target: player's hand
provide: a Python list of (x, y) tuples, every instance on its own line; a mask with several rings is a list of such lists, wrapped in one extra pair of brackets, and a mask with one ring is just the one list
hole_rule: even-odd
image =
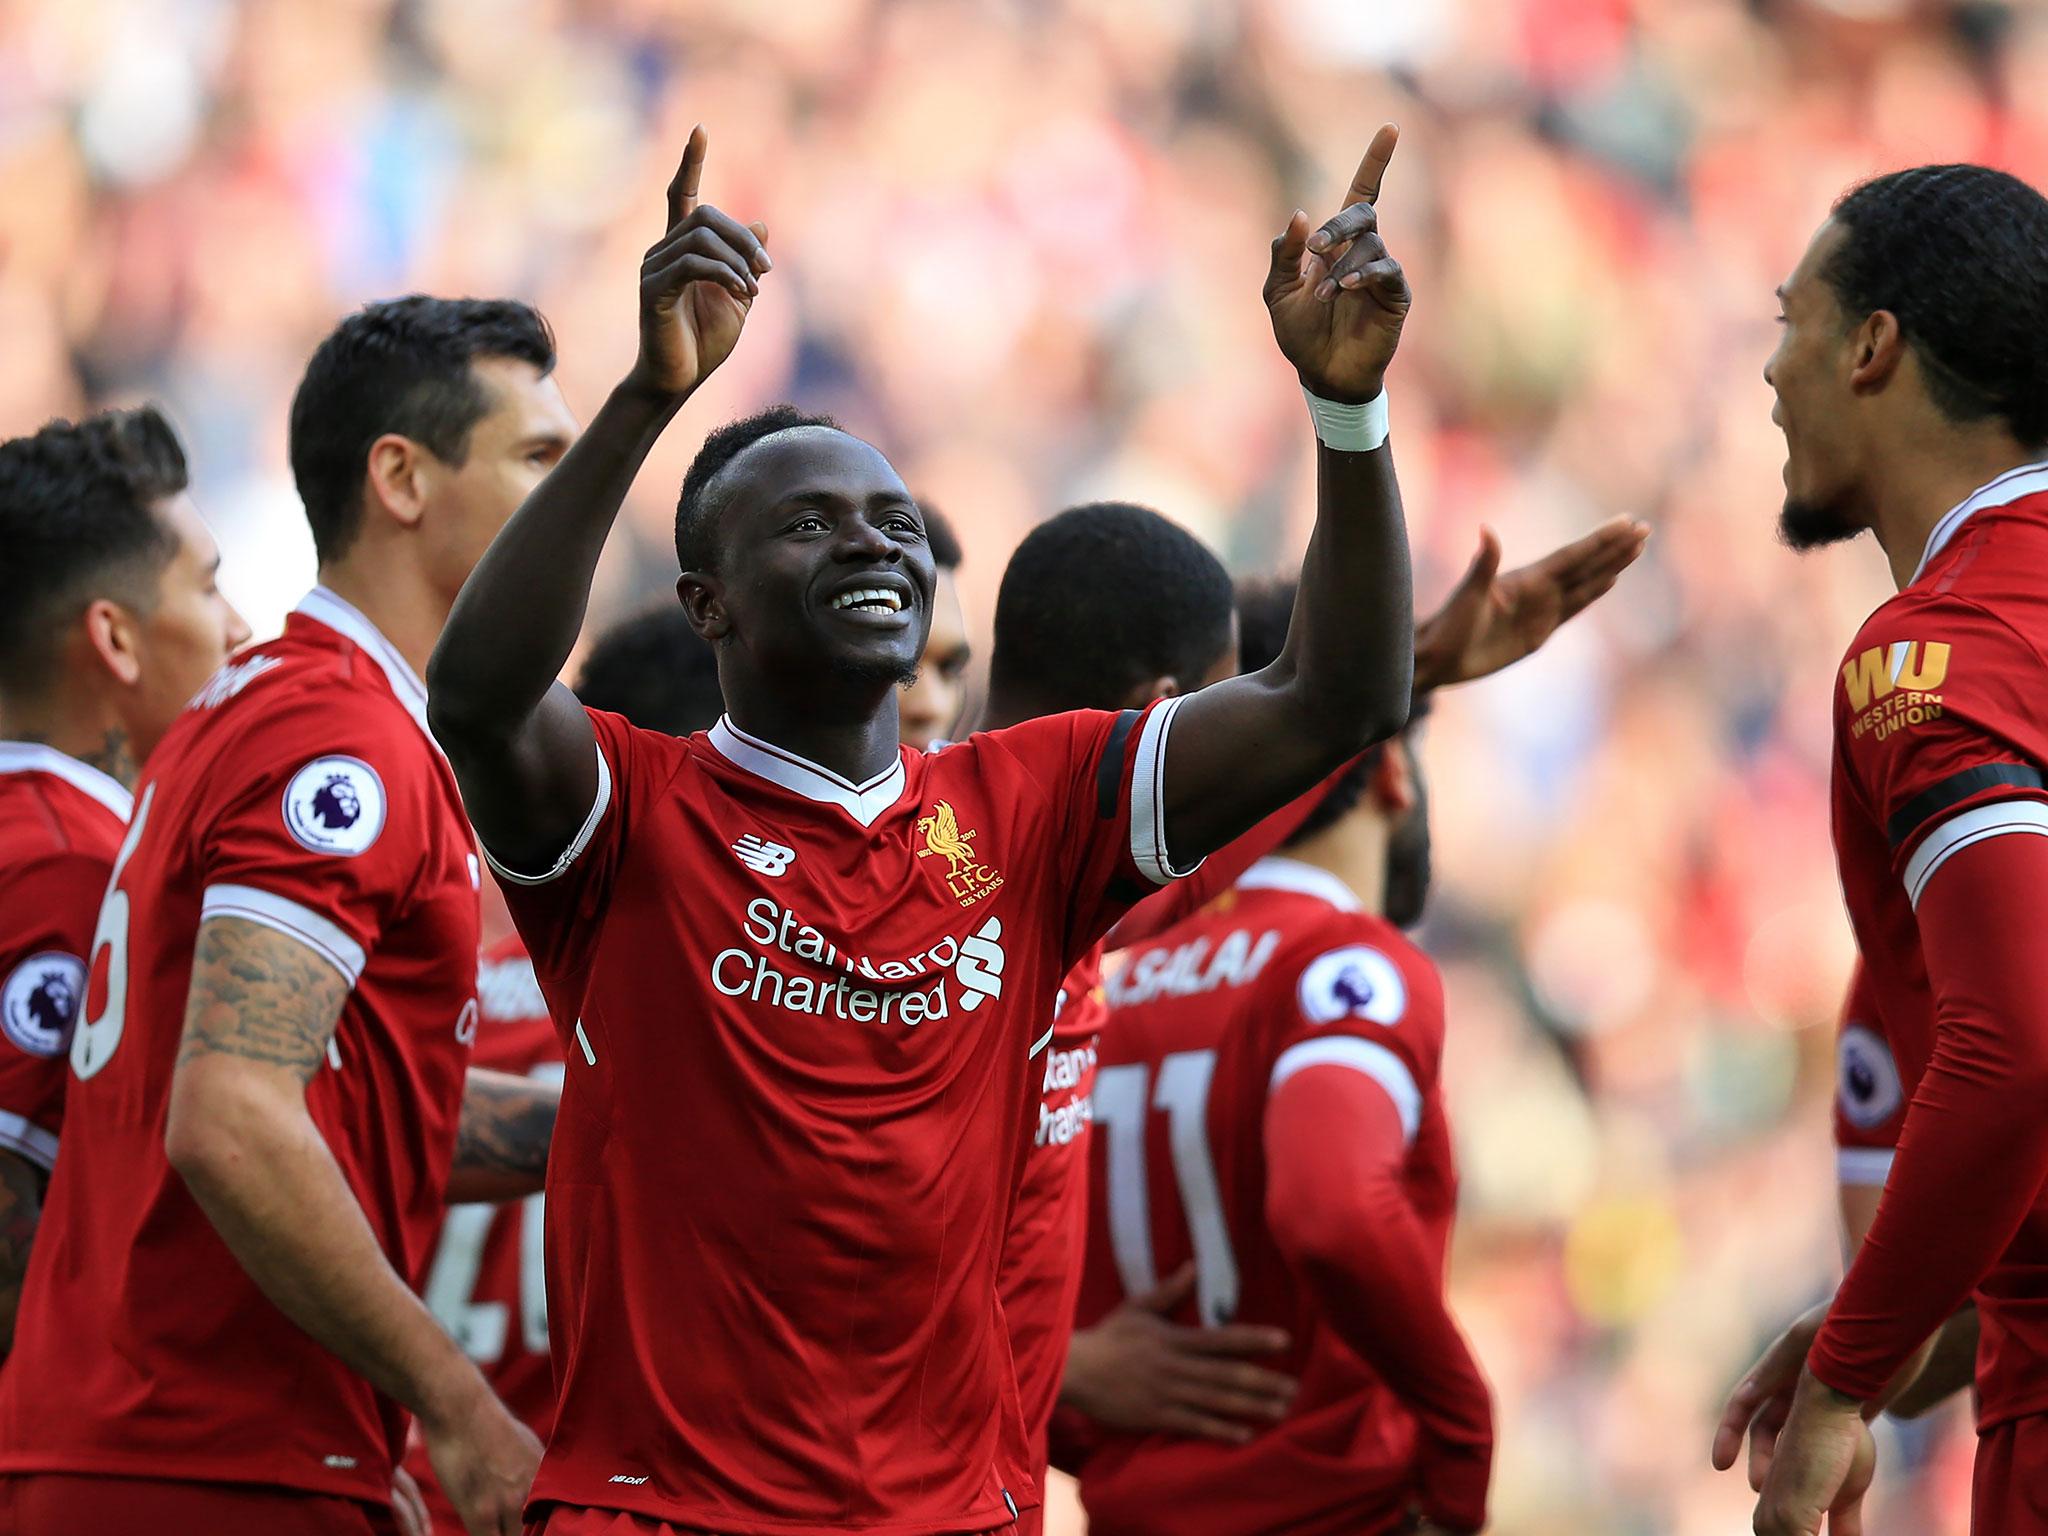
[(1091, 1328), (1074, 1334), (1062, 1387), (1062, 1399), (1100, 1424), (1123, 1431), (1161, 1431), (1241, 1443), (1261, 1428), (1284, 1417), (1295, 1393), (1295, 1380), (1250, 1362), (1289, 1347), (1285, 1331), (1261, 1326), (1184, 1327), (1169, 1320), (1169, 1314), (1193, 1293), (1195, 1268), (1189, 1263), (1149, 1293), (1130, 1299)]
[(1381, 185), (1398, 139), (1398, 128), (1388, 123), (1377, 131), (1353, 179), (1343, 209), (1312, 232), (1306, 213), (1297, 210), (1272, 246), (1272, 264), (1263, 291), (1279, 347), (1310, 392), (1330, 400), (1359, 403), (1379, 395), (1413, 297), (1400, 264), (1390, 254), (1377, 229)]
[(432, 1422), (422, 1421), (421, 1427), (435, 1474), (470, 1536), (522, 1536), (522, 1511), (543, 1451), (538, 1438), (506, 1409), (479, 1377), (461, 1407)]
[(391, 1504), (398, 1529), (402, 1536), (432, 1536), (432, 1521), (417, 1482), (403, 1467), (395, 1468)]
[(1641, 555), (1651, 532), (1647, 524), (1619, 516), (1580, 539), (1527, 566), (1500, 575), (1501, 545), (1491, 528), (1481, 529), (1479, 550), (1462, 580), (1442, 606), (1418, 627), (1415, 644), (1415, 688), (1418, 692), (1486, 677), (1537, 651), (1562, 625), (1611, 589), (1621, 573)]
[(1729, 1397), (1714, 1437), (1711, 1458), (1716, 1470), (1729, 1470), (1741, 1451), (1745, 1434), (1750, 1438), (1749, 1481), (1753, 1490), (1761, 1490), (1807, 1356), (1827, 1316), (1829, 1303), (1823, 1302), (1810, 1309), (1787, 1327), (1743, 1377)]
[(698, 199), (708, 139), (701, 125), (693, 128), (675, 177), (668, 187), (666, 232), (643, 259), (640, 283), (640, 351), (630, 379), (643, 390), (669, 396), (685, 396), (713, 372), (732, 352), (759, 287), (759, 277), (771, 270), (765, 223), (745, 225)]
[(1806, 1370), (1802, 1372), (1755, 1510), (1753, 1527), (1758, 1536), (1820, 1536), (1824, 1519), (1831, 1536), (1863, 1536), (1861, 1504), (1875, 1471), (1876, 1448), (1860, 1401), (1837, 1394)]

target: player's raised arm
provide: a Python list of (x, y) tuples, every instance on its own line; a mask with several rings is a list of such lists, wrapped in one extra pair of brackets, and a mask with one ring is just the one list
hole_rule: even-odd
[(1413, 671), (1412, 592), (1406, 531), (1386, 431), (1384, 378), (1412, 300), (1407, 279), (1379, 235), (1376, 203), (1398, 134), (1391, 124), (1375, 134), (1341, 211), (1315, 230), (1298, 210), (1275, 242), (1264, 294), (1280, 349), (1295, 366), (1317, 424), (1318, 509), (1286, 648), (1272, 666), (1189, 695), (1177, 710), (1167, 748), (1164, 794), (1168, 848), (1182, 864), (1219, 847), (1371, 743), (1394, 734), (1407, 718)]
[(589, 721), (571, 693), (556, 681), (582, 625), (592, 577), (609, 530), (648, 451), (681, 404), (731, 353), (769, 262), (764, 224), (744, 225), (698, 199), (707, 140), (701, 127), (693, 130), (668, 196), (665, 232), (643, 260), (640, 278), (638, 358), (576, 443), (499, 534), (462, 590), (428, 668), (430, 722), (457, 773), (472, 821), (495, 856), (516, 867), (544, 867), (566, 847), (597, 797), (597, 762)]

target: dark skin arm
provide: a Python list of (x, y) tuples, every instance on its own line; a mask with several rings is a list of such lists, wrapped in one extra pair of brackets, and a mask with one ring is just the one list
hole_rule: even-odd
[[(1164, 788), (1168, 847), (1184, 864), (1231, 841), (1271, 810), (1306, 791), (1341, 763), (1405, 724), (1412, 688), (1414, 633), (1407, 537), (1390, 448), (1342, 452), (1317, 444), (1318, 509), (1286, 648), (1270, 667), (1191, 693), (1181, 705), (1169, 740)], [(1324, 399), (1361, 404), (1379, 395), (1412, 299), (1406, 278), (1378, 234), (1377, 199), (1398, 135), (1390, 124), (1378, 131), (1354, 179), (1344, 209), (1314, 232), (1299, 210), (1275, 242), (1264, 294), (1278, 343), (1307, 389)]]
[(639, 359), (592, 419), (587, 430), (500, 532), (463, 588), (428, 668), (430, 723), (457, 774), (472, 822), (493, 854), (526, 871), (543, 869), (570, 843), (597, 796), (597, 769), (592, 729), (574, 695), (556, 680), (581, 629), (597, 560), (624, 499), (649, 450), (684, 401), (732, 352), (769, 262), (764, 224), (742, 225), (697, 198), (708, 139), (695, 128), (668, 194), (666, 231), (642, 261)]
[(11, 1151), (0, 1151), (0, 1357), (11, 1349), (23, 1281), (40, 1216), (45, 1173), (27, 1159)]
[(455, 1153), (446, 1191), (449, 1203), (505, 1201), (536, 1193), (543, 1187), (549, 1147), (561, 1097), (561, 1084), (485, 1069), (471, 1068), (466, 1077)]

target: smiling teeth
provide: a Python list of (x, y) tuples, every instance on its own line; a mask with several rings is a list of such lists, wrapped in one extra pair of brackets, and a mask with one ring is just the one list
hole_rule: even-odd
[(884, 612), (899, 612), (904, 605), (901, 595), (890, 589), (874, 588), (849, 591), (835, 598), (831, 606), (835, 611), (859, 607), (872, 607)]

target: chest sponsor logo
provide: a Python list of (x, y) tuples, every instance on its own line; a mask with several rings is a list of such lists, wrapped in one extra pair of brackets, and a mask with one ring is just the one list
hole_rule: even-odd
[(972, 906), (1003, 885), (1003, 875), (978, 860), (973, 845), (978, 832), (961, 828), (956, 812), (948, 801), (935, 801), (931, 813), (920, 817), (915, 828), (924, 843), (917, 851), (918, 858), (943, 858), (948, 862), (943, 878), (948, 890), (963, 907)]
[(1232, 930), (1218, 945), (1206, 936), (1172, 947), (1159, 947), (1142, 953), (1105, 987), (1109, 1005), (1120, 1008), (1140, 1005), (1164, 997), (1187, 997), (1212, 992), (1220, 987), (1246, 985), (1259, 975), (1281, 942), (1278, 929), (1255, 934), (1251, 929)]
[(53, 1057), (66, 1051), (84, 992), (87, 970), (83, 960), (59, 950), (39, 953), (17, 965), (0, 988), (0, 1028), (15, 1046), (36, 1057)]
[(188, 707), (213, 709), (235, 697), (252, 683), (282, 663), (277, 657), (259, 656), (242, 661), (228, 663), (216, 672), (191, 701)]
[(1942, 642), (1899, 641), (1887, 646), (1868, 648), (1844, 664), (1841, 676), (1853, 718), (1849, 729), (1856, 740), (1873, 731), (1880, 741), (1902, 728), (1911, 728), (1942, 716), (1942, 689), (1949, 666), (1952, 647)]
[(1845, 1117), (1855, 1126), (1867, 1130), (1885, 1122), (1897, 1112), (1905, 1100), (1895, 1060), (1883, 1038), (1862, 1023), (1852, 1023), (1845, 1027), (1839, 1039), (1837, 1054), (1839, 1100)]
[(1327, 952), (1311, 962), (1303, 972), (1298, 985), (1298, 1000), (1303, 1016), (1315, 1024), (1326, 1024), (1359, 1017), (1389, 1027), (1399, 1022), (1406, 1010), (1406, 987), (1398, 969), (1386, 955), (1367, 945), (1353, 945)]
[(286, 827), (302, 846), (319, 853), (350, 857), (362, 854), (376, 842), (385, 824), (388, 803), (381, 780), (371, 765), (352, 757), (336, 755), (313, 760), (299, 770), (288, 784), (282, 805)]
[(746, 867), (769, 878), (777, 878), (784, 874), (794, 861), (797, 854), (793, 848), (766, 840), (753, 834), (745, 834), (730, 845), (732, 851)]
[[(898, 1023), (908, 1026), (949, 1017), (955, 1008), (969, 1014), (1001, 996), (1007, 959), (1001, 920), (992, 916), (966, 937), (945, 936), (927, 949), (905, 958), (877, 961), (868, 955), (848, 953), (793, 911), (764, 896), (748, 903), (740, 932), (756, 949), (733, 946), (717, 952), (710, 965), (711, 981), (720, 994), (795, 1012), (862, 1022)], [(780, 957), (789, 956), (834, 975), (787, 969)]]

